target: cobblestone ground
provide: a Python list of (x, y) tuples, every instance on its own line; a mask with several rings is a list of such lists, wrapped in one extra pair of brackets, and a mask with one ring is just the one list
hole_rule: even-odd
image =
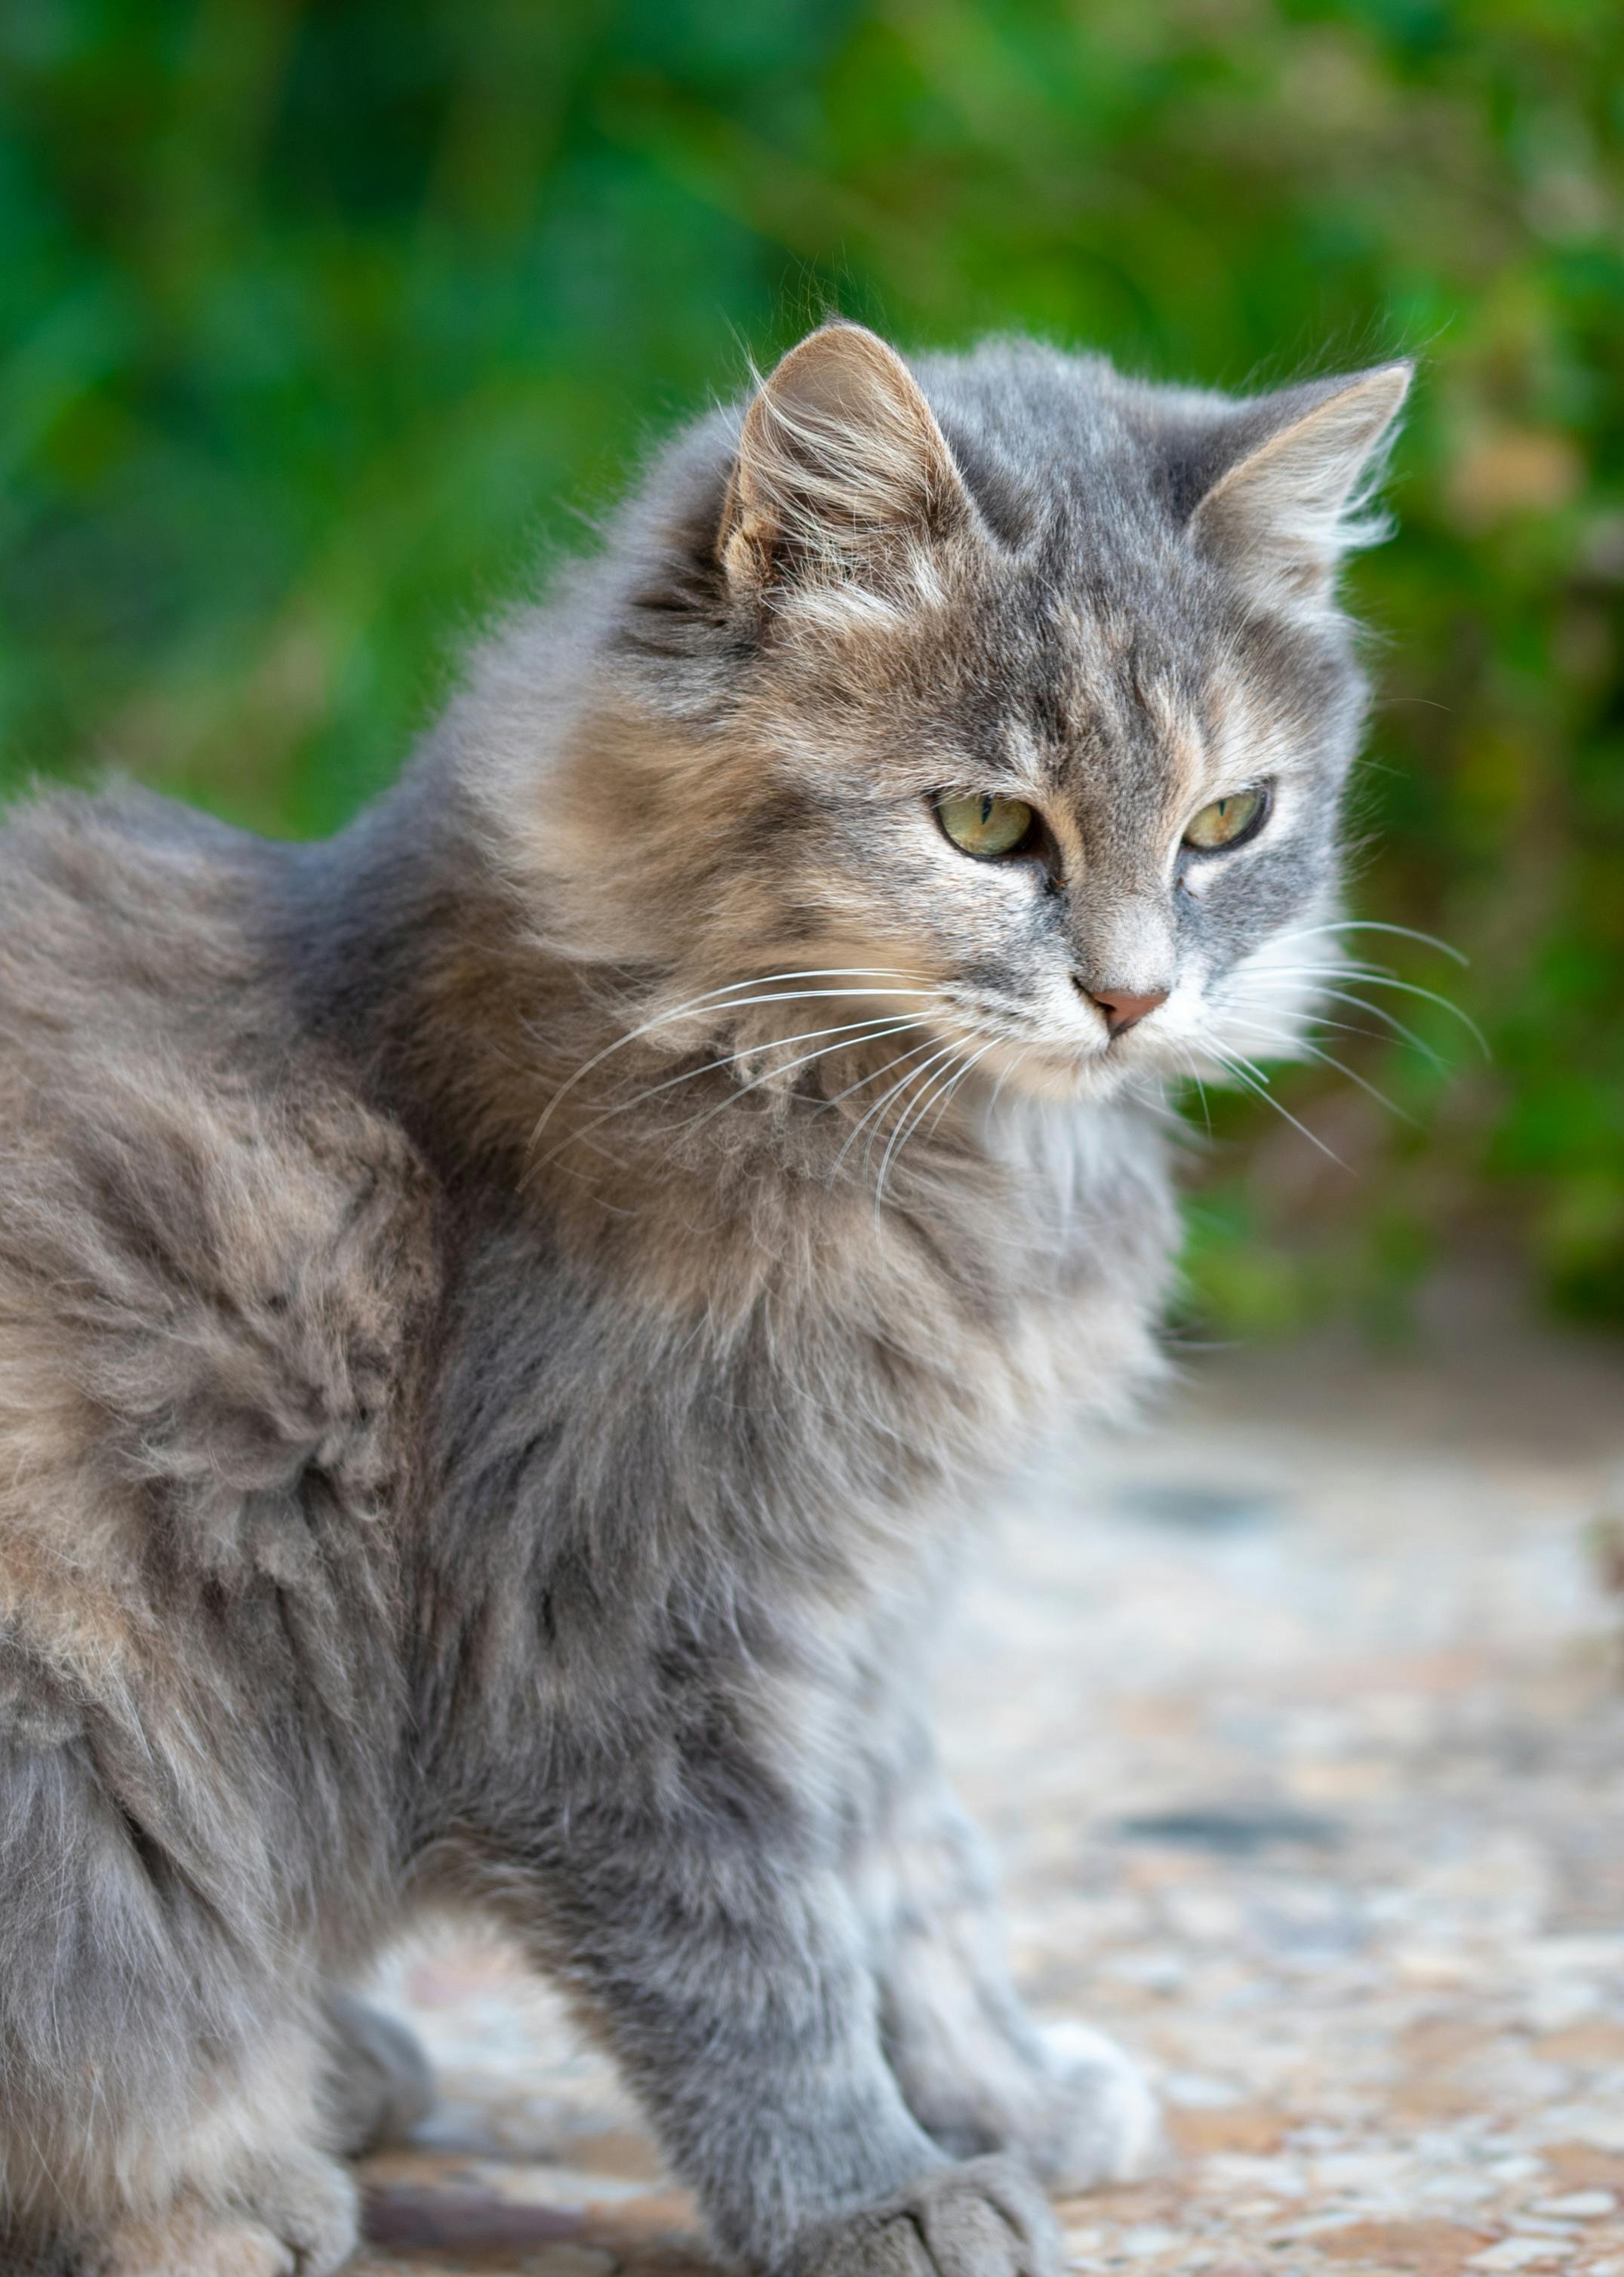
[[(1380, 1364), (1332, 1349), (1193, 1360), (1188, 1385), (1144, 1436), (1066, 1460), (993, 1536), (949, 1660), (944, 1717), (961, 1787), (1000, 1844), (1019, 1970), (1041, 2014), (1086, 2014), (1131, 2045), (1161, 2083), (1179, 2158), (1164, 2180), (1068, 2202), (1062, 2210), (1074, 2268), (1252, 2277), (1257, 2273), (1553, 2273), (1624, 2277), (1624, 1366), (1599, 1353), (1482, 1337), (1467, 1306), (1445, 1341), (1452, 1360)], [(417, 2144), (369, 2164), (370, 2274), (529, 2271), (541, 2277), (675, 2277), (705, 2268), (691, 2220), (610, 2075), (500, 1953), (461, 1945), (398, 1960), (384, 1987), (438, 2059), (445, 2100)]]

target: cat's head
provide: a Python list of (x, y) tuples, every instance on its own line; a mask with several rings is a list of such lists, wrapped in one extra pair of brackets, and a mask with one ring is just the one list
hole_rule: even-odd
[(1359, 728), (1365, 689), (1333, 590), (1341, 553), (1374, 533), (1361, 514), (1410, 371), (1398, 362), (1245, 400), (1127, 381), (1102, 362), (1015, 343), (908, 363), (861, 327), (831, 324), (799, 344), (738, 412), (715, 415), (672, 453), (623, 528), (592, 595), (594, 674), (540, 818), (554, 910), (580, 956), (660, 975), (665, 1004), (709, 993), (708, 1023), (737, 994), (783, 992), (789, 1024), (812, 1036), (840, 1020), (912, 1018), (986, 1070), (1049, 1095), (1100, 1095), (1130, 1076), (1279, 1055), (1299, 1035), (1333, 907), (1339, 798)]

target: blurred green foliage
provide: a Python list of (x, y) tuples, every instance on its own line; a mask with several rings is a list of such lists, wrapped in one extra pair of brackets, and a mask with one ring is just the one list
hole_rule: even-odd
[(614, 491), (650, 438), (835, 305), (915, 345), (1029, 327), (1159, 375), (1244, 387), (1413, 348), (1426, 369), (1394, 477), (1400, 539), (1355, 567), (1355, 599), (1381, 633), (1382, 697), (1357, 797), (1356, 910), (1460, 943), (1468, 971), (1395, 935), (1361, 936), (1407, 986), (1447, 990), (1483, 1027), (1486, 1061), (1445, 1009), (1398, 988), (1364, 993), (1417, 1033), (1412, 1047), (1350, 1005), (1325, 1046), (1414, 1120), (1405, 1122), (1326, 1066), (1275, 1077), (1274, 1093), (1349, 1166), (1340, 1169), (1254, 1099), (1213, 1103), (1217, 1139), (1192, 1219), (1198, 1306), (1224, 1323), (1287, 1326), (1315, 1306), (1359, 1302), (1384, 1318), (1442, 1257), (1480, 1243), (1512, 1249), (1569, 1310), (1624, 1318), (1624, 714), (1620, 600), (1624, 590), (1624, 15), (1608, 0), (10, 0), (0, 21), (5, 116), (0, 171), (0, 781), (118, 765), (256, 826), (301, 834), (335, 826), (396, 768), (469, 628)]

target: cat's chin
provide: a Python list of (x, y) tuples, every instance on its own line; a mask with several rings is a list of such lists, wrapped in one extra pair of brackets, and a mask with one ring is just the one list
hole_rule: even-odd
[(1032, 1096), (1056, 1102), (1090, 1105), (1158, 1094), (1161, 1085), (1193, 1074), (1218, 1085), (1237, 1080), (1232, 1067), (1197, 1048), (1193, 1059), (1191, 1047), (1178, 1040), (1147, 1038), (1119, 1042), (1086, 1056), (1025, 1062), (1018, 1081)]
[(1157, 1062), (1142, 1059), (1132, 1065), (1117, 1050), (1101, 1050), (1086, 1055), (1075, 1054), (1044, 1055), (1028, 1049), (1007, 1057), (996, 1051), (988, 1055), (981, 1075), (984, 1082), (1041, 1102), (1063, 1106), (1103, 1103), (1120, 1097), (1135, 1079), (1168, 1072)]

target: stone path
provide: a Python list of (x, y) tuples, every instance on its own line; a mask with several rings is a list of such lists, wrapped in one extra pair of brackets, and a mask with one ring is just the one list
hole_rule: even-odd
[[(1147, 1435), (1061, 1462), (993, 1537), (949, 1658), (947, 1730), (962, 1789), (1001, 1847), (1020, 1974), (1043, 2014), (1085, 2014), (1132, 2046), (1161, 2083), (1180, 2159), (1165, 2180), (1071, 2201), (1062, 2209), (1075, 2269), (1227, 2277), (1524, 2272), (1624, 2277), (1624, 1366), (1617, 1355), (1475, 1336), (1468, 1305), (1444, 1341), (1449, 1360), (1372, 1362), (1327, 1345), (1291, 1356), (1208, 1356)], [(444, 2105), (416, 2145), (370, 2162), (369, 2277), (529, 2271), (538, 2277), (673, 2277), (705, 2268), (687, 2201), (671, 2187), (612, 2076), (499, 1951), (461, 1944), (393, 1963), (385, 1995), (416, 2023), (441, 2068)]]

